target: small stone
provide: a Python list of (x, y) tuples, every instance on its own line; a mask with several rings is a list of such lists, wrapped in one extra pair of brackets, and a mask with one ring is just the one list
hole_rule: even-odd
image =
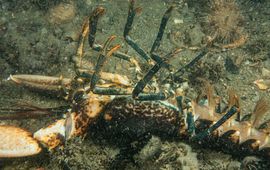
[(235, 65), (235, 64), (231, 58), (230, 57), (226, 57), (225, 62), (225, 67), (227, 71), (233, 74), (239, 74), (239, 67)]
[(174, 19), (174, 23), (177, 24), (183, 24), (185, 22), (181, 19)]

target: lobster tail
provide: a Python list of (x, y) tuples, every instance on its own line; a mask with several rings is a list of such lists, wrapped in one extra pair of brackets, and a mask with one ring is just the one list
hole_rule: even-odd
[[(263, 97), (257, 103), (251, 116), (249, 120), (240, 120), (240, 114), (235, 118), (234, 116), (230, 118), (213, 132), (206, 140), (200, 142), (209, 145), (210, 140), (213, 144), (213, 145), (220, 148), (226, 146), (228, 151), (237, 151), (238, 154), (242, 153), (246, 155), (253, 155), (266, 156), (270, 159), (270, 148), (269, 131), (267, 131), (267, 126), (261, 126), (263, 115), (266, 114), (269, 109), (269, 106), (267, 102)], [(214, 110), (216, 103), (213, 102), (213, 91), (209, 82), (206, 86), (207, 98), (207, 102), (198, 102), (192, 101), (191, 104), (194, 114), (196, 129), (197, 134), (207, 129), (221, 119), (228, 109), (223, 109), (225, 113), (219, 113)], [(236, 94), (231, 88), (228, 92), (229, 94), (229, 100), (226, 108), (230, 108), (233, 106), (240, 107), (239, 97)]]

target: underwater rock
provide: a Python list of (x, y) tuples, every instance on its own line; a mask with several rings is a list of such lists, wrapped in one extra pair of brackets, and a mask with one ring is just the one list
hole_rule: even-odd
[(225, 62), (225, 67), (227, 71), (233, 74), (239, 74), (239, 67), (236, 65), (235, 64), (231, 58), (230, 57), (226, 57)]
[(269, 169), (270, 163), (268, 161), (264, 160), (262, 160), (254, 156), (247, 156), (241, 163), (241, 169), (255, 169), (262, 170)]
[(229, 170), (239, 170), (239, 168), (241, 165), (241, 163), (237, 161), (232, 161), (232, 163), (231, 161), (227, 167)]
[(197, 153), (193, 152), (191, 147), (190, 146), (183, 143), (177, 142), (164, 142), (164, 143), (157, 137), (152, 137), (150, 141), (137, 156), (137, 160), (140, 165), (142, 169), (170, 169), (191, 170), (195, 170), (199, 169), (199, 166), (197, 158)]
[[(232, 162), (232, 157), (229, 155), (228, 155), (221, 153), (212, 152), (208, 150), (200, 150), (202, 151), (198, 153), (198, 156), (200, 167), (199, 169), (208, 170), (208, 169), (217, 170), (215, 169), (224, 170), (240, 170), (241, 163), (240, 162), (235, 160), (233, 161)], [(205, 161), (206, 160), (208, 161)]]
[(175, 143), (170, 143), (166, 142), (164, 146), (163, 144), (161, 150), (162, 151), (160, 155), (158, 157), (156, 161), (158, 163), (162, 166), (161, 167), (160, 169), (166, 169), (169, 167), (172, 169), (184, 169), (195, 170), (199, 169), (199, 166), (197, 158), (197, 153), (193, 152), (192, 151), (191, 147), (183, 143), (179, 143), (173, 142)]
[(143, 160), (147, 160), (153, 158), (156, 154), (161, 152), (162, 143), (160, 139), (157, 137), (155, 137), (153, 136), (148, 143), (140, 152), (139, 157), (140, 157), (139, 159)]

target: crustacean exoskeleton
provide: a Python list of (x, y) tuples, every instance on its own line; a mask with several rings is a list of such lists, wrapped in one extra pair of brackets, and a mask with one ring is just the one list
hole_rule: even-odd
[[(124, 39), (139, 55), (143, 59), (152, 67), (134, 86), (126, 76), (104, 72), (102, 70), (103, 66), (110, 57), (117, 57), (131, 63), (137, 72), (141, 70), (138, 63), (134, 58), (118, 51), (121, 45), (111, 45), (116, 36), (109, 37), (103, 45), (95, 44), (96, 29), (99, 17), (104, 14), (105, 9), (101, 7), (96, 8), (84, 24), (78, 47), (77, 55), (74, 59), (76, 75), (73, 79), (50, 77), (34, 75), (11, 75), (9, 79), (20, 85), (44, 91), (54, 91), (63, 95), (71, 104), (71, 109), (64, 118), (45, 128), (39, 130), (32, 135), (28, 132), (18, 127), (7, 125), (0, 125), (0, 137), (4, 140), (0, 140), (0, 157), (17, 157), (28, 156), (40, 153), (41, 149), (39, 142), (49, 149), (53, 149), (72, 137), (85, 135), (88, 127), (94, 122), (118, 137), (126, 138), (125, 147), (121, 148), (120, 152), (116, 159), (130, 159), (145, 145), (152, 135), (162, 136), (166, 138), (179, 138), (191, 142), (210, 143), (217, 148), (224, 145), (229, 152), (240, 152), (247, 155), (257, 155), (269, 159), (270, 153), (269, 132), (261, 126), (256, 116), (250, 120), (244, 120), (239, 117), (240, 109), (237, 95), (231, 91), (229, 95), (229, 101), (226, 108), (221, 108), (219, 100), (213, 96), (213, 88), (205, 81), (207, 99), (188, 100), (183, 107), (183, 93), (178, 82), (179, 78), (200, 59), (207, 54), (207, 46), (189, 63), (175, 71), (167, 61), (182, 50), (176, 49), (160, 58), (156, 52), (163, 36), (164, 30), (174, 7), (169, 7), (163, 16), (157, 36), (149, 53), (145, 51), (133, 40), (129, 34), (132, 28), (133, 20), (136, 14), (142, 8), (135, 8), (135, 0), (130, 0), (127, 20), (124, 31)], [(92, 50), (98, 51), (98, 59), (93, 71), (81, 68), (81, 63), (83, 55), (83, 45), (88, 35), (89, 44)], [(164, 81), (163, 87), (154, 94), (146, 86), (162, 67), (168, 70), (170, 74)], [(263, 99), (258, 102), (254, 110), (254, 114), (264, 114), (267, 110), (268, 104)], [(133, 141), (139, 141), (135, 146)]]

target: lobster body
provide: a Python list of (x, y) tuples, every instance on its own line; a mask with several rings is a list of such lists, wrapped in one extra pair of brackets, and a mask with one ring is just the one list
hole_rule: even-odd
[(111, 130), (116, 132), (119, 131), (124, 134), (127, 130), (129, 134), (130, 132), (130, 136), (139, 136), (143, 134), (147, 134), (147, 133), (158, 136), (163, 136), (172, 137), (177, 135), (181, 124), (180, 117), (178, 110), (172, 106), (170, 108), (163, 103), (159, 101), (138, 101), (131, 98), (121, 97), (120, 98), (116, 98), (105, 107), (103, 112), (101, 116), (101, 119), (106, 126)]
[[(257, 133), (257, 136), (252, 134), (252, 138), (248, 138), (244, 141), (240, 141), (241, 131), (244, 136), (245, 129), (240, 130), (240, 134), (235, 128), (247, 123), (245, 122), (237, 122), (228, 129), (228, 122), (220, 126), (219, 128), (202, 140), (196, 141), (192, 141), (192, 136), (189, 136), (187, 123), (186, 120), (186, 111), (180, 112), (178, 108), (166, 102), (156, 101), (141, 101), (135, 100), (130, 97), (116, 97), (110, 102), (106, 104), (93, 125), (99, 127), (98, 130), (104, 132), (112, 138), (120, 140), (121, 145), (128, 145), (134, 141), (138, 141), (147, 144), (149, 137), (145, 136), (157, 136), (163, 139), (170, 139), (183, 140), (188, 143), (198, 144), (210, 148), (223, 151), (223, 152), (242, 157), (251, 155), (255, 155), (268, 160), (270, 157), (270, 148), (266, 146), (262, 148), (260, 144), (264, 142), (257, 142), (263, 138), (260, 137), (261, 133)], [(221, 114), (215, 113), (216, 115), (210, 120), (205, 116), (199, 116), (195, 121), (195, 135), (209, 128), (214, 123), (213, 119), (217, 119), (216, 122)], [(232, 118), (230, 121), (235, 121)]]

